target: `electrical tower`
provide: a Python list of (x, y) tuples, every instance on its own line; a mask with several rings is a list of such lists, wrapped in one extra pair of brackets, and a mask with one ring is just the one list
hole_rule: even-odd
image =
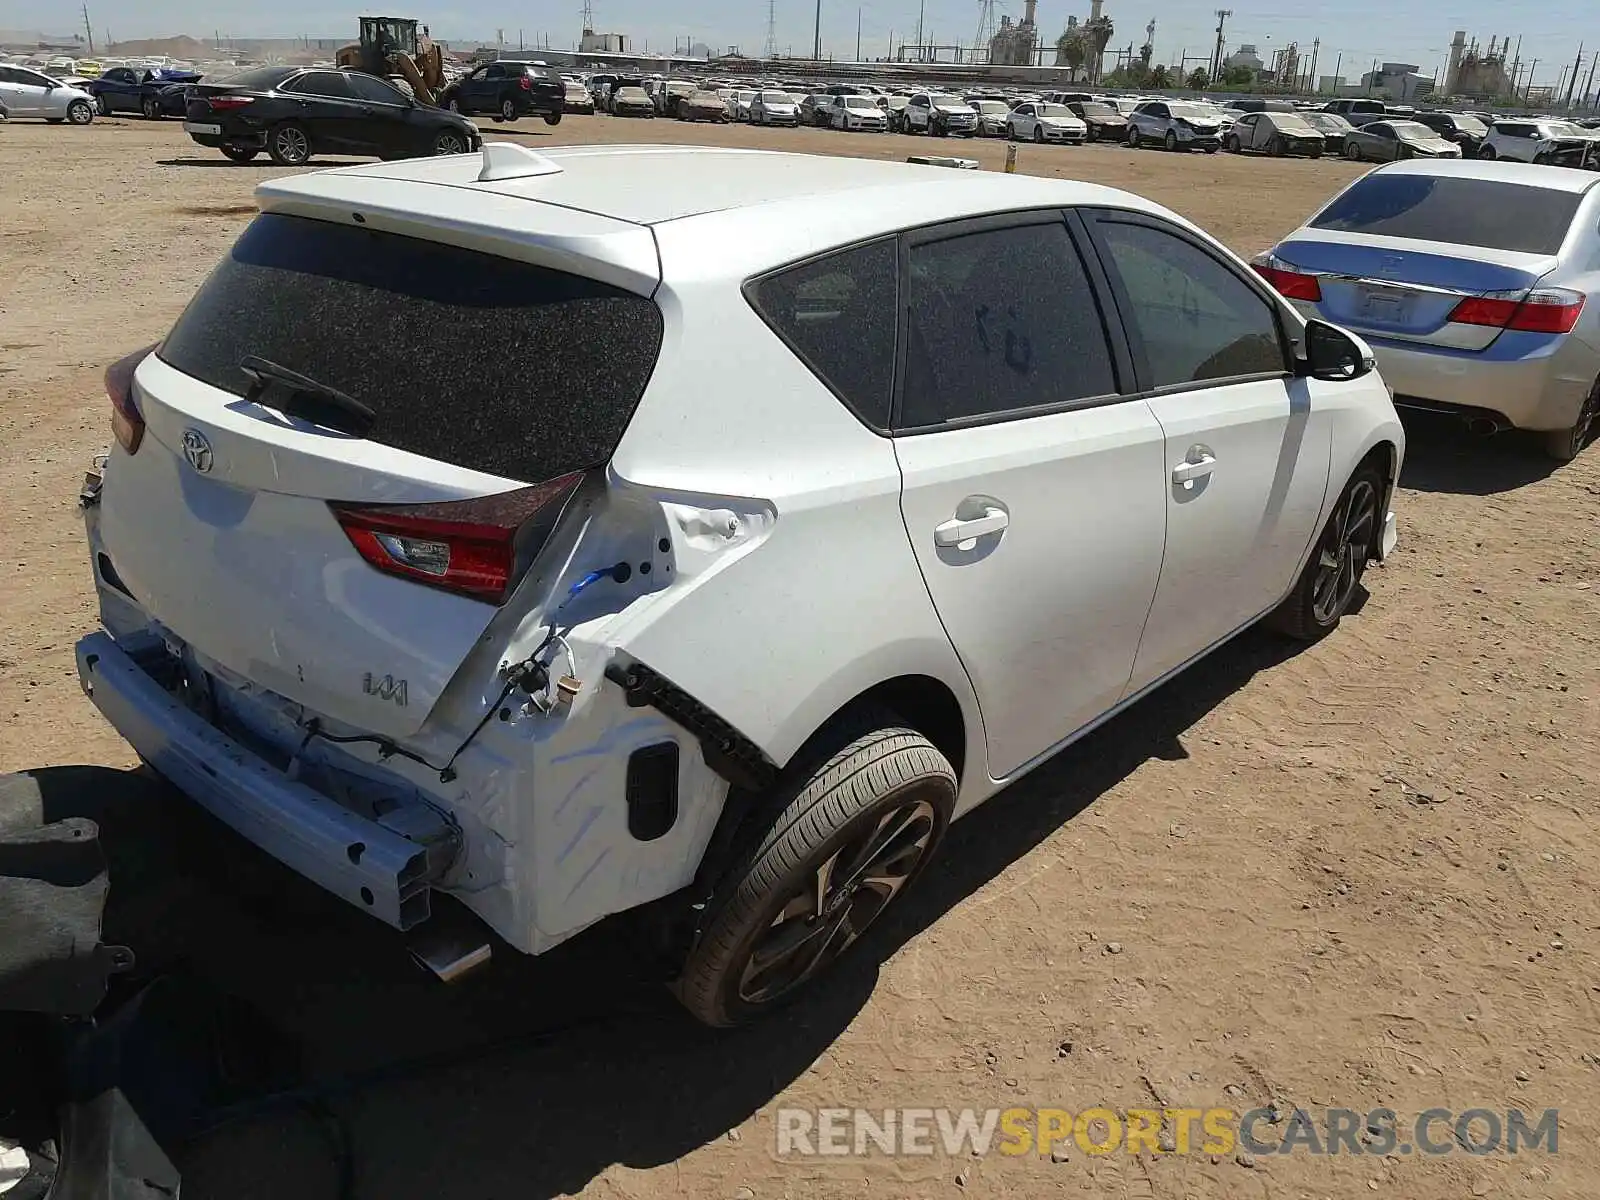
[(1231, 10), (1219, 9), (1215, 11), (1218, 21), (1215, 48), (1210, 76), (1214, 80), (1221, 76), (1224, 70), (1225, 54), (1224, 29), (1226, 20), (1233, 15)]
[(584, 0), (582, 12), (582, 29), (585, 34), (593, 33), (594, 29), (594, 24), (592, 12), (592, 4), (591, 0)]
[(973, 43), (973, 62), (979, 61), (979, 56), (986, 51), (996, 31), (995, 0), (979, 0), (980, 13), (978, 24)]
[(767, 29), (764, 50), (764, 57), (769, 60), (777, 58), (775, 0), (768, 0)]

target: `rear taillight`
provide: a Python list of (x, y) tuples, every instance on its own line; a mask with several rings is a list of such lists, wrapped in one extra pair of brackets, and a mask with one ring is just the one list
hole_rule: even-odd
[(1464, 299), (1452, 311), (1449, 320), (1454, 323), (1484, 326), (1520, 331), (1553, 334), (1567, 334), (1573, 329), (1585, 305), (1586, 294), (1559, 288), (1540, 288), (1525, 293), (1520, 289), (1489, 293)]
[(519, 79), (519, 84), (522, 90), (527, 91), (531, 90), (532, 86), (532, 81), (528, 76), (524, 75)]
[(1252, 266), (1275, 290), (1288, 299), (1310, 302), (1321, 302), (1320, 282), (1316, 275), (1301, 271), (1293, 265), (1268, 252), (1253, 260)]
[(499, 605), (503, 602), (549, 537), (567, 504), (585, 477), (585, 472), (576, 472), (539, 485), (469, 500), (413, 505), (330, 505), (337, 520), (361, 556), (377, 570)]
[(242, 108), (254, 103), (254, 98), (246, 96), (215, 96), (207, 98), (207, 102), (213, 111), (224, 111)]
[(134, 374), (140, 362), (156, 347), (152, 344), (130, 353), (107, 368), (104, 375), (104, 386), (112, 407), (111, 423), (115, 439), (125, 452), (131, 455), (137, 452), (145, 431), (145, 423), (134, 399), (132, 390)]

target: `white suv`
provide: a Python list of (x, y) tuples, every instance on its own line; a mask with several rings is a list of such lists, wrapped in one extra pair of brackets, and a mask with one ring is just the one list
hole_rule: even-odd
[(978, 134), (978, 112), (957, 95), (924, 92), (912, 94), (903, 112), (899, 125), (907, 133), (930, 133), (936, 136), (947, 136), (953, 134), (972, 136)]
[(431, 891), (452, 894), (520, 952), (542, 953), (609, 914), (640, 908), (673, 956), (679, 996), (705, 1022), (731, 1024), (786, 999), (853, 941), (930, 861), (951, 821), (1264, 615), (1305, 639), (1332, 630), (1396, 535), (1389, 507), (1404, 435), (1365, 345), (1332, 326), (1303, 319), (1242, 262), (1184, 220), (1136, 196), (1091, 184), (853, 159), (691, 148), (485, 146), (483, 154), (361, 166), (263, 182), (257, 216), (153, 353), (133, 354), (106, 374), (116, 443), (82, 498), (104, 629), (78, 643), (83, 688), (140, 755), (206, 809), (293, 868), (390, 925), (426, 934)]
[(1501, 120), (1493, 124), (1478, 151), (1478, 157), (1485, 160), (1502, 159), (1531, 163), (1554, 163), (1570, 162), (1575, 166), (1587, 149), (1589, 159), (1600, 159), (1600, 155), (1589, 149), (1589, 141), (1584, 132), (1563, 122), (1551, 120)]

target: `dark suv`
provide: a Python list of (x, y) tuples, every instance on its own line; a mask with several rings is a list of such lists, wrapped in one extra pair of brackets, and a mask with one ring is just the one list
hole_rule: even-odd
[(1423, 112), (1416, 115), (1414, 119), (1460, 147), (1464, 158), (1476, 158), (1488, 133), (1488, 127), (1478, 118), (1465, 114), (1445, 112)]
[(548, 71), (525, 62), (498, 61), (482, 65), (446, 88), (439, 98), (442, 106), (464, 115), (491, 114), (498, 121), (513, 121), (524, 115), (542, 115), (548, 125), (556, 125), (560, 122), (565, 106), (565, 89), (563, 83)]

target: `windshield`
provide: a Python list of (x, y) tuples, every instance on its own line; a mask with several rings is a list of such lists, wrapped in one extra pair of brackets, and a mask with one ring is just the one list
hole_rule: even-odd
[(1342, 117), (1336, 114), (1326, 113), (1305, 113), (1303, 119), (1318, 129), (1327, 132), (1343, 132), (1353, 127)]
[(1440, 137), (1435, 131), (1420, 123), (1411, 121), (1390, 121), (1388, 126), (1402, 139), (1419, 137), (1432, 139)]
[(992, 115), (1003, 115), (1010, 111), (1006, 104), (1000, 101), (986, 100), (977, 103), (976, 107), (981, 113)]
[(1113, 117), (1119, 115), (1116, 110), (1106, 104), (1097, 102), (1093, 103), (1085, 102), (1080, 105), (1084, 116), (1107, 117)]
[(964, 106), (965, 102), (961, 97), (953, 95), (936, 95), (931, 96), (931, 103), (936, 106)]
[(1041, 103), (1035, 106), (1037, 115), (1044, 117), (1069, 117), (1075, 115), (1065, 104)]
[(1175, 102), (1168, 105), (1171, 115), (1175, 118), (1208, 121), (1218, 121), (1222, 116), (1220, 110), (1211, 106), (1195, 103)]
[(766, 91), (759, 94), (764, 104), (793, 104), (793, 98), (787, 93), (779, 91)]
[(876, 105), (870, 98), (859, 96), (849, 96), (843, 98), (845, 107), (853, 109), (876, 109)]
[(1270, 117), (1270, 122), (1272, 126), (1282, 131), (1296, 133), (1317, 133), (1316, 129), (1305, 120), (1296, 115), (1273, 113)]
[[(1379, 172), (1367, 176), (1339, 196), (1309, 223), (1312, 228), (1430, 241), (1524, 253), (1551, 254), (1560, 249), (1581, 200), (1582, 194), (1493, 180)], [(1503, 214), (1516, 212), (1516, 221), (1506, 221)]]
[(1456, 115), (1454, 119), (1457, 127), (1461, 131), (1474, 136), (1482, 136), (1487, 134), (1487, 128), (1483, 122), (1475, 117), (1464, 115)]

